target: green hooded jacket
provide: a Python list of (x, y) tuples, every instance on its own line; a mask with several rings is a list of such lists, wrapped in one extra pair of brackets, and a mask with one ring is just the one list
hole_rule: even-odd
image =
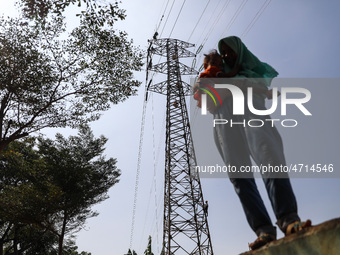
[(224, 62), (223, 70), (226, 74), (235, 68), (240, 65), (241, 69), (235, 78), (257, 78), (256, 80), (252, 79), (256, 86), (267, 88), (270, 86), (272, 79), (278, 75), (278, 72), (272, 67), (268, 64), (260, 61), (256, 56), (251, 53), (243, 43), (239, 37), (235, 36), (230, 36), (220, 40), (218, 44), (219, 53), (221, 54), (221, 50), (222, 42), (229, 46), (237, 55), (236, 61), (233, 67), (231, 67)]

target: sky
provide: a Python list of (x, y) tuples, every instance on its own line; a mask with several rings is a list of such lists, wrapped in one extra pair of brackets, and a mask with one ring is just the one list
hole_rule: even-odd
[[(127, 18), (117, 24), (117, 28), (126, 31), (131, 39), (145, 51), (148, 46), (148, 41), (157, 29), (160, 38), (175, 38), (195, 44), (190, 50), (195, 53), (201, 44), (203, 48), (196, 58), (196, 70), (202, 63), (202, 54), (216, 48), (218, 40), (229, 35), (238, 35), (248, 48), (261, 60), (270, 64), (279, 72), (279, 78), (313, 78), (313, 83), (309, 88), (312, 94), (311, 102), (308, 106), (314, 115), (308, 120), (303, 119), (300, 126), (295, 129), (278, 128), (283, 140), (287, 163), (324, 164), (334, 164), (335, 171), (339, 171), (340, 162), (338, 156), (339, 144), (337, 112), (339, 108), (337, 80), (330, 82), (330, 78), (339, 78), (340, 38), (338, 27), (340, 20), (340, 0), (254, 0), (250, 1), (244, 0), (185, 0), (181, 1), (163, 0), (128, 1), (122, 0), (120, 6), (126, 10)], [(78, 233), (76, 241), (80, 251), (90, 252), (94, 255), (124, 255), (130, 247), (135, 187), (137, 169), (139, 169), (138, 189), (131, 249), (142, 255), (147, 245), (148, 235), (152, 236), (152, 247), (155, 254), (160, 254), (162, 239), (165, 131), (165, 96), (152, 93), (146, 105), (144, 133), (140, 156), (140, 168), (138, 165), (145, 86), (145, 70), (135, 73), (135, 77), (143, 82), (137, 95), (103, 113), (101, 119), (90, 125), (97, 136), (104, 135), (109, 139), (106, 151), (107, 157), (117, 158), (122, 174), (119, 183), (109, 190), (109, 199), (93, 207), (100, 215), (88, 220), (85, 228)], [(257, 238), (247, 224), (241, 205), (229, 180), (225, 178), (201, 178), (204, 199), (209, 201), (209, 215), (208, 219), (213, 246), (214, 254), (238, 254), (248, 250), (248, 244)], [(328, 220), (339, 217), (340, 207), (338, 195), (340, 191), (340, 179), (321, 176), (304, 178), (292, 178), (291, 182), (297, 199), (299, 214), (302, 219), (311, 219), (314, 224), (319, 224)], [(15, 15), (14, 1), (0, 0), (0, 13), (7, 15)], [(261, 179), (256, 179), (260, 192), (273, 222), (276, 221)], [(46, 135), (53, 136), (56, 131), (65, 135), (76, 134), (76, 129), (44, 130)], [(154, 74), (154, 83), (165, 80), (165, 75)], [(193, 59), (183, 59), (183, 63), (191, 66)], [(208, 130), (207, 138), (211, 143), (211, 150), (215, 149)], [(278, 230), (278, 239), (284, 236)], [(163, 60), (155, 58), (154, 63)], [(182, 79), (189, 81), (190, 77)]]

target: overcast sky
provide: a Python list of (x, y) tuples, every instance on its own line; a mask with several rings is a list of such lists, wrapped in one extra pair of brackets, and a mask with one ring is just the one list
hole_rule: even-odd
[[(229, 35), (240, 36), (249, 49), (261, 60), (270, 64), (278, 71), (281, 78), (339, 78), (340, 40), (339, 28), (340, 18), (340, 1), (336, 0), (254, 0), (250, 1), (236, 0), (193, 0), (175, 1), (174, 6), (172, 0), (122, 0), (121, 7), (126, 9), (127, 19), (117, 24), (118, 29), (126, 30), (135, 43), (145, 50), (148, 46), (147, 40), (151, 39), (157, 28), (161, 38), (175, 38), (185, 41), (189, 40), (197, 46), (191, 49), (194, 53), (201, 44), (203, 48), (197, 59), (197, 69), (202, 61), (201, 55), (217, 47), (218, 40)], [(143, 82), (138, 95), (112, 107), (110, 111), (105, 112), (100, 120), (91, 125), (97, 137), (102, 134), (109, 138), (106, 152), (107, 156), (117, 158), (119, 167), (122, 171), (121, 181), (109, 191), (110, 198), (94, 208), (100, 213), (98, 217), (89, 220), (85, 229), (78, 233), (77, 243), (80, 251), (84, 250), (96, 255), (121, 255), (126, 253), (130, 245), (131, 226), (137, 164), (145, 86)], [(165, 118), (165, 96), (154, 94), (149, 98), (146, 109), (143, 150), (141, 160), (135, 223), (132, 247), (139, 255), (144, 254), (149, 234), (153, 239), (153, 253), (160, 254), (162, 240)], [(337, 134), (339, 101), (337, 97), (339, 90), (335, 85), (319, 80), (321, 89), (314, 84), (311, 101), (312, 122), (303, 122), (301, 127), (289, 130), (279, 128), (284, 144), (287, 162), (297, 164), (334, 164), (335, 171), (339, 171), (339, 135)], [(248, 244), (257, 238), (247, 224), (241, 205), (228, 179), (218, 178), (202, 178), (203, 197), (209, 201), (209, 225), (215, 254), (237, 254), (248, 250)], [(339, 178), (321, 178), (292, 179), (292, 183), (297, 199), (300, 217), (304, 219), (310, 218), (315, 225), (339, 216), (340, 206), (338, 195), (340, 191)], [(0, 0), (0, 12), (10, 16), (14, 14), (13, 1)], [(259, 188), (273, 222), (276, 221), (261, 180), (257, 179)], [(154, 83), (165, 80), (165, 76), (159, 74), (154, 76)], [(135, 75), (140, 81), (145, 81), (145, 70)], [(57, 130), (66, 135), (77, 132), (68, 130)], [(190, 66), (193, 59), (182, 61)], [(56, 130), (48, 130), (47, 134), (51, 136)], [(278, 230), (278, 237), (284, 236)]]

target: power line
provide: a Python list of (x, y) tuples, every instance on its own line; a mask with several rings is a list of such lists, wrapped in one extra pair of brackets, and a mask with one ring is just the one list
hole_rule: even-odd
[(228, 24), (226, 29), (225, 30), (221, 35), (220, 38), (222, 38), (222, 37), (231, 27), (232, 26), (239, 15), (248, 1), (249, 0), (243, 0), (243, 1), (236, 11), (231, 19)]
[(175, 27), (179, 17), (182, 11), (184, 5), (186, 1), (187, 0), (184, 0), (180, 10), (178, 14), (172, 29), (170, 33), (169, 38), (171, 38), (172, 33)]
[[(223, 6), (220, 10), (214, 21), (210, 27), (203, 40), (199, 45), (200, 52), (201, 52), (204, 46), (204, 45), (213, 31), (215, 29), (213, 29), (217, 24), (221, 18), (225, 11), (229, 5), (231, 1), (231, 0), (226, 1)], [(219, 5), (222, 1), (220, 1), (216, 6), (216, 7), (212, 14), (203, 31), (205, 31), (208, 27), (208, 25), (214, 16), (214, 14), (217, 9)], [(200, 60), (202, 56), (202, 54), (199, 54), (198, 60)], [(199, 41), (201, 39), (200, 37)], [(203, 32), (202, 35), (204, 34)], [(196, 55), (198, 54), (197, 52)]]
[(136, 214), (137, 201), (138, 193), (139, 177), (140, 173), (141, 163), (143, 144), (144, 133), (145, 121), (146, 111), (147, 101), (147, 97), (148, 91), (147, 93), (148, 79), (149, 66), (148, 68), (149, 63), (148, 61), (151, 61), (152, 56), (150, 53), (150, 49), (152, 45), (150, 42), (148, 53), (147, 60), (146, 66), (147, 64), (146, 75), (145, 90), (144, 94), (144, 98), (142, 116), (141, 124), (140, 137), (138, 154), (137, 167), (136, 174), (135, 187), (134, 198), (132, 214), (131, 232), (130, 235), (130, 247), (128, 248), (132, 249), (132, 246), (134, 231), (135, 220)]
[(211, 0), (209, 0), (206, 5), (197, 22), (196, 23), (196, 24), (193, 30), (192, 31), (192, 32), (189, 37), (187, 41), (190, 41), (191, 37), (196, 29), (198, 24), (199, 24), (200, 21), (208, 6)]
[(153, 158), (154, 174), (153, 178), (154, 190), (155, 208), (155, 213), (157, 237), (156, 239), (157, 245), (158, 248), (159, 246), (158, 234), (159, 235), (158, 229), (158, 225), (157, 208), (157, 184), (156, 180), (157, 166), (157, 159), (155, 145), (155, 131), (154, 112), (154, 105), (153, 96), (152, 99), (152, 119), (153, 143)]
[[(203, 41), (202, 44), (203, 45), (206, 43), (211, 34), (214, 30), (213, 28), (215, 27), (220, 20), (223, 14), (229, 5), (231, 1), (231, 0), (227, 1), (219, 13), (217, 17), (211, 27), (209, 31)], [(243, 0), (243, 1), (234, 14), (230, 20), (225, 31), (218, 37), (220, 38), (231, 28), (235, 21), (238, 17), (241, 12), (248, 1), (249, 0)], [(202, 55), (200, 55), (198, 59), (199, 60), (200, 60)]]
[(170, 10), (168, 14), (165, 22), (163, 26), (163, 28), (160, 34), (160, 38), (163, 33), (164, 29), (166, 25), (171, 12), (175, 2), (175, 0), (172, 2), (171, 8), (170, 6)]
[[(149, 225), (153, 226), (155, 223), (156, 235), (156, 241), (157, 249), (160, 250), (159, 235), (159, 223), (158, 210), (159, 210), (157, 201), (157, 167), (158, 163), (159, 153), (161, 149), (160, 147), (162, 143), (161, 138), (163, 134), (161, 131), (161, 136), (159, 140), (159, 144), (156, 151), (155, 127), (154, 102), (154, 97), (152, 92), (148, 100), (151, 104), (151, 119), (152, 127), (153, 153), (153, 174), (149, 193), (144, 222), (140, 238), (139, 250), (141, 248), (142, 244), (147, 238), (144, 238), (145, 231), (148, 220), (148, 216), (153, 215), (150, 213), (154, 212), (154, 217), (152, 217), (152, 221)], [(151, 211), (149, 214), (150, 208), (150, 202), (153, 194), (154, 198), (154, 209), (151, 209)], [(160, 130), (165, 130), (165, 115), (163, 122), (163, 128)], [(149, 234), (147, 235), (151, 235), (150, 229), (147, 230)]]
[(142, 149), (143, 141), (145, 118), (146, 108), (147, 102), (148, 101), (144, 100), (143, 110), (142, 117), (141, 132), (139, 145), (139, 149), (137, 165), (136, 179), (135, 184), (134, 201), (133, 205), (132, 222), (131, 228), (130, 243), (130, 249), (132, 248), (133, 236), (134, 232), (134, 228), (136, 212), (137, 199), (138, 191), (139, 177), (140, 173), (141, 159)]
[(241, 38), (244, 38), (249, 32), (253, 27), (257, 21), (263, 13), (268, 6), (270, 4), (271, 0), (266, 0), (254, 17), (247, 27), (243, 33), (242, 32)]
[(160, 26), (163, 19), (168, 5), (170, 0), (167, 0), (166, 7), (165, 5), (164, 11), (160, 19), (158, 26), (156, 27), (156, 31), (154, 32), (157, 32)]
[[(214, 27), (218, 22), (231, 1), (232, 0), (228, 0), (221, 9), (214, 22), (211, 26), (203, 40), (201, 44), (199, 45), (204, 45), (204, 44), (207, 40), (207, 39), (210, 35), (212, 32)], [(215, 9), (210, 18), (209, 21), (204, 29), (204, 32), (208, 26), (208, 25), (213, 17), (214, 17), (214, 14), (219, 5), (220, 4), (218, 4)], [(222, 2), (221, 0), (219, 3)], [(203, 32), (202, 35), (204, 34)]]

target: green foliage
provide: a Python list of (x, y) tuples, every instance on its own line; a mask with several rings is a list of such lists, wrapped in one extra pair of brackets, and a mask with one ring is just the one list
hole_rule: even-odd
[(96, 213), (90, 210), (90, 206), (99, 203), (108, 198), (106, 194), (109, 188), (118, 182), (120, 171), (115, 167), (116, 161), (114, 158), (107, 159), (103, 156), (104, 146), (107, 141), (106, 137), (94, 138), (92, 131), (87, 127), (82, 127), (79, 132), (78, 136), (72, 136), (66, 139), (60, 134), (56, 136), (56, 142), (49, 139), (39, 139), (39, 152), (46, 162), (48, 174), (51, 179), (51, 182), (61, 189), (63, 195), (60, 198), (59, 205), (59, 209), (62, 213), (60, 223), (66, 216), (70, 224), (67, 230), (78, 230), (88, 217), (96, 216)]
[(149, 236), (148, 239), (148, 244), (146, 250), (144, 252), (145, 255), (154, 255), (154, 253), (152, 251), (152, 246), (151, 248), (152, 240), (151, 236)]
[[(117, 183), (121, 172), (116, 167), (116, 160), (112, 158), (106, 159), (103, 154), (107, 139), (102, 136), (96, 139), (88, 126), (80, 128), (78, 136), (71, 136), (67, 139), (58, 133), (55, 141), (43, 138), (37, 140), (30, 138), (22, 142), (14, 141), (4, 150), (0, 154), (0, 164), (2, 171), (0, 171), (0, 240), (9, 251), (20, 244), (21, 249), (26, 249), (27, 254), (48, 254), (54, 250), (56, 244), (58, 248), (56, 254), (79, 254), (70, 248), (70, 253), (65, 253), (64, 246), (64, 237), (80, 230), (88, 218), (97, 216), (97, 213), (91, 210), (91, 206), (101, 202), (108, 198), (107, 193), (110, 187)], [(36, 245), (37, 240), (42, 240), (46, 238), (43, 244)]]
[[(15, 224), (10, 230), (8, 234), (8, 240), (4, 240), (4, 255), (13, 254), (15, 249), (21, 254), (30, 255), (36, 255), (57, 254), (54, 244), (57, 242), (57, 237), (51, 233), (45, 231), (37, 227), (32, 224)], [(18, 246), (20, 243), (20, 249)], [(2, 230), (0, 233), (3, 233)]]
[[(119, 8), (118, 3), (106, 3), (93, 0), (18, 0), (23, 14), (21, 18), (0, 18), (0, 195), (0, 252), (4, 247), (5, 254), (78, 254), (74, 244), (65, 242), (64, 237), (78, 231), (85, 223), (86, 219), (97, 215), (90, 207), (107, 199), (107, 190), (117, 182), (120, 172), (116, 167), (116, 159), (107, 159), (103, 156), (104, 146), (107, 140), (103, 137), (95, 138), (89, 128), (83, 125), (99, 118), (101, 112), (109, 109), (110, 105), (121, 102), (136, 94), (140, 82), (133, 78), (134, 71), (141, 71), (143, 54), (139, 48), (135, 47), (124, 31), (118, 31), (113, 27), (117, 21), (125, 19), (125, 11)], [(59, 134), (54, 141), (48, 139), (20, 139), (47, 127), (67, 127), (80, 128), (79, 135), (67, 139)], [(76, 4), (79, 8), (77, 14), (80, 25), (71, 27), (65, 21), (64, 12), (68, 7)], [(85, 251), (81, 255), (89, 255)]]
[[(154, 255), (154, 253), (152, 251), (152, 246), (151, 248), (152, 240), (150, 235), (148, 238), (148, 244), (146, 250), (144, 252), (145, 255)], [(131, 249), (129, 249), (127, 254), (125, 255), (137, 255), (137, 254), (133, 249), (131, 252)]]
[(114, 22), (120, 19), (126, 19), (125, 11), (118, 7), (118, 2), (111, 3), (106, 1), (86, 0), (19, 0), (24, 17), (31, 19), (42, 21), (46, 20), (49, 15), (53, 14), (61, 17), (63, 13), (67, 7), (77, 5), (82, 11), (75, 15), (80, 17), (85, 18), (92, 20), (91, 25), (102, 26), (106, 25), (112, 26)]
[[(78, 248), (75, 244), (73, 240), (69, 240), (69, 241), (65, 246), (63, 250), (63, 255), (91, 255), (91, 253), (85, 252), (83, 251), (79, 253), (78, 252), (77, 250)], [(51, 255), (53, 254), (48, 254)]]
[(61, 14), (68, 5), (79, 1), (65, 1), (25, 0), (23, 5), (30, 9), (37, 7), (50, 10), (40, 19), (9, 19), (0, 18), (0, 151), (12, 141), (26, 136), (31, 133), (47, 127), (78, 127), (84, 124), (98, 119), (101, 112), (109, 109), (110, 105), (126, 100), (130, 96), (135, 95), (140, 82), (134, 79), (133, 72), (141, 70), (143, 53), (128, 39), (126, 32), (116, 30), (113, 26), (116, 21), (125, 18), (124, 11), (119, 9), (117, 4), (101, 6), (94, 1), (84, 0), (90, 7), (84, 10), (80, 16), (80, 25), (73, 28), (70, 33), (65, 33), (67, 25), (64, 18)]
[(133, 250), (131, 253), (131, 249), (129, 249), (127, 255), (137, 255), (137, 253)]

